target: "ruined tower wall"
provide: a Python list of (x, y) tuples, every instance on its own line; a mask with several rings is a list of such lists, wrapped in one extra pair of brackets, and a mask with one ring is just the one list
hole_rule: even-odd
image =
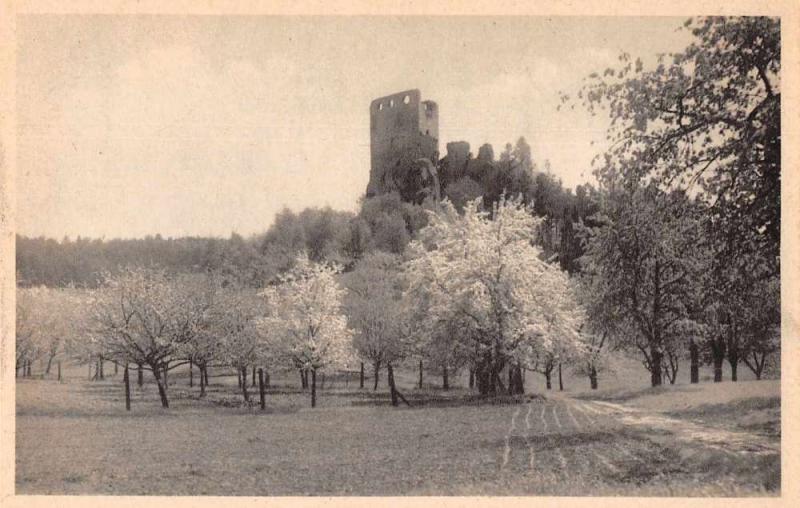
[(436, 162), (438, 158), (438, 107), (434, 101), (421, 101), (420, 90), (408, 90), (371, 101), (370, 110), (371, 165), (367, 196), (374, 196), (388, 191), (390, 176), (396, 168), (416, 159), (424, 157)]

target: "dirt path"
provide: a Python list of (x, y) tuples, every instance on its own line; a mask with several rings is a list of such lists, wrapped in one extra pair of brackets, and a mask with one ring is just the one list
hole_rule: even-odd
[(641, 471), (658, 469), (659, 465), (653, 458), (661, 450), (701, 450), (737, 461), (746, 460), (748, 456), (780, 454), (780, 443), (755, 434), (714, 428), (655, 412), (602, 401), (580, 400), (554, 393), (545, 402), (533, 401), (512, 410), (503, 436), (502, 449), (496, 461), (500, 469), (539, 474), (567, 477), (570, 471), (602, 477), (629, 477)]
[(603, 401), (581, 401), (563, 398), (563, 403), (568, 407), (580, 407), (594, 413), (613, 417), (624, 425), (641, 430), (653, 429), (658, 431), (671, 433), (676, 439), (686, 443), (694, 443), (727, 453), (752, 454), (758, 455), (779, 453), (781, 444), (752, 433), (714, 428), (681, 419), (670, 417), (660, 413), (648, 411)]

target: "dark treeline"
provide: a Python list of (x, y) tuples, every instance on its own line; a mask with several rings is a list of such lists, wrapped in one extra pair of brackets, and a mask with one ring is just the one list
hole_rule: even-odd
[[(298, 213), (285, 209), (277, 215), (273, 224), (265, 233), (245, 238), (235, 233), (228, 238), (191, 237), (167, 238), (158, 235), (137, 239), (117, 239), (107, 240), (83, 238), (57, 240), (43, 237), (33, 238), (18, 235), (16, 253), (18, 285), (26, 287), (43, 285), (53, 287), (95, 287), (102, 283), (103, 273), (115, 273), (127, 266), (158, 266), (173, 272), (212, 272), (225, 274), (241, 283), (258, 287), (268, 284), (278, 274), (292, 267), (298, 253), (305, 249), (312, 261), (336, 262), (348, 269), (365, 254), (377, 251), (401, 254), (418, 231), (427, 224), (426, 208), (432, 206), (429, 200), (419, 203), (405, 201), (399, 193), (394, 192), (363, 200), (358, 214), (325, 208), (307, 208)], [(585, 219), (597, 211), (597, 192), (590, 186), (577, 186), (575, 193), (563, 187), (561, 181), (548, 170), (539, 172), (522, 137), (513, 150), (510, 144), (481, 179), (465, 176), (445, 187), (444, 195), (460, 207), (468, 200), (485, 194), (488, 208), (500, 188), (513, 195), (521, 194), (526, 202), (533, 203), (534, 214), (547, 218), (540, 234), (544, 253), (549, 258), (557, 256), (563, 268), (572, 271), (582, 250), (573, 224)], [(488, 150), (485, 144), (479, 157), (493, 157), (484, 155)]]

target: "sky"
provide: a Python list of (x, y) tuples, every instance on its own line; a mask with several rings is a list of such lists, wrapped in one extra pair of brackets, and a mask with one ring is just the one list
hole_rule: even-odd
[(21, 235), (54, 237), (131, 238), (159, 234), (165, 237), (250, 235), (264, 232), (284, 206), (296, 211), (313, 206), (356, 211), (369, 179), (369, 103), (375, 98), (415, 87), (439, 105), (439, 150), (444, 155), (447, 141), (469, 141), (473, 152), (488, 141), (499, 154), (505, 144), (525, 136), (540, 167), (548, 159), (553, 173), (568, 187), (593, 180), (590, 160), (605, 147), (606, 116), (592, 116), (580, 108), (557, 111), (560, 91), (575, 95), (586, 75), (618, 64), (617, 57), (623, 50), (652, 64), (657, 54), (680, 51), (691, 41), (679, 18), (529, 17), (317, 17), (219, 16), (75, 16), (35, 15), (17, 19), (17, 230)]

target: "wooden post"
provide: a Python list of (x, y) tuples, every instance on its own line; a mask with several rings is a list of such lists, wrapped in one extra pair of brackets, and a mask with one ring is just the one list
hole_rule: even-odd
[(252, 368), (251, 387), (255, 387), (256, 383), (256, 366), (254, 365), (253, 364)]
[(193, 387), (193, 362), (190, 358), (189, 360), (189, 386), (192, 387)]
[(421, 389), (423, 388), (423, 361), (421, 358), (419, 361), (419, 377), (418, 388)]
[(143, 366), (141, 363), (137, 364), (138, 370), (137, 376), (138, 374), (137, 383), (140, 389), (143, 387)]
[(364, 387), (365, 374), (364, 369), (364, 364), (362, 361), (360, 364), (360, 384), (359, 388), (363, 389)]
[(560, 362), (558, 365), (559, 385), (559, 390), (562, 391), (564, 390), (562, 375), (562, 365)]
[(57, 368), (58, 380), (59, 382), (62, 381), (61, 363), (60, 359), (57, 363)]
[(258, 368), (258, 380), (260, 400), (260, 406), (261, 410), (265, 410), (265, 396), (264, 377), (264, 373), (262, 368)]
[(125, 400), (126, 410), (130, 412), (131, 406), (130, 388), (129, 375), (128, 365), (126, 362), (123, 375), (124, 379), (125, 391)]

